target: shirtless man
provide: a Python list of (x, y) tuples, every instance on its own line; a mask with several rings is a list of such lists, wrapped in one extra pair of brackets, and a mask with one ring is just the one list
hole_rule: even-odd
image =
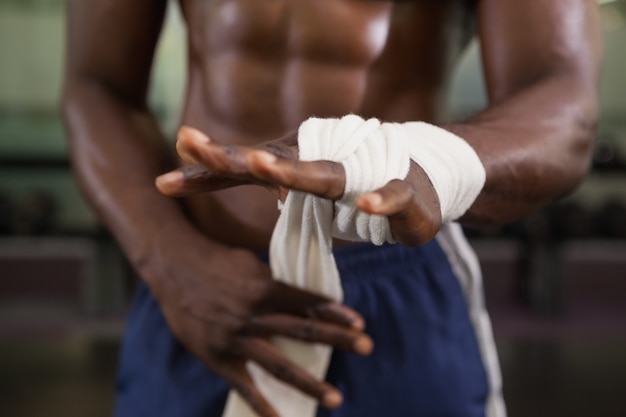
[[(461, 221), (480, 225), (515, 220), (575, 188), (587, 171), (597, 115), (597, 87), (601, 46), (596, 1), (442, 0), (179, 0), (188, 29), (187, 91), (182, 120), (179, 136), (179, 156), (194, 165), (159, 178), (160, 191), (170, 195), (197, 194), (182, 201), (163, 196), (154, 184), (155, 178), (173, 167), (166, 143), (146, 102), (152, 60), (166, 8), (166, 0), (69, 0), (69, 37), (64, 106), (72, 157), (83, 192), (113, 234), (144, 281), (132, 311), (122, 350), (116, 416), (220, 417), (229, 387), (235, 388), (261, 417), (276, 417), (276, 412), (251, 381), (244, 364), (251, 360), (320, 402), (319, 416), (502, 416), (497, 369), (488, 328), (477, 329), (456, 276), (460, 270), (447, 260), (446, 237), (433, 187), (422, 169), (413, 163), (409, 176), (359, 200), (359, 209), (388, 216), (395, 239), (405, 244), (377, 247), (358, 245), (338, 249), (336, 256), (346, 294), (343, 304), (274, 281), (260, 253), (266, 250), (277, 217), (276, 196), (294, 188), (335, 199), (341, 196), (345, 179), (342, 167), (329, 162), (298, 163), (294, 132), (308, 116), (339, 117), (351, 113), (392, 122), (417, 121), (440, 123), (452, 69), (473, 35), (480, 37), (489, 106), (464, 122), (442, 126), (471, 144), (487, 172), (485, 187)], [(336, 347), (326, 381), (317, 381), (278, 352), (267, 339), (279, 335)], [(261, 148), (279, 156), (279, 162), (271, 167), (258, 155)], [(399, 268), (416, 271), (409, 281)], [(402, 279), (369, 278), (388, 273)]]

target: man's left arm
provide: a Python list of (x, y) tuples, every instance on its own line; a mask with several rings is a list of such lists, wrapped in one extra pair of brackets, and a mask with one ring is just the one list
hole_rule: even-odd
[(474, 223), (499, 223), (514, 220), (571, 191), (581, 182), (588, 170), (598, 112), (598, 82), (601, 58), (601, 34), (597, 6), (594, 0), (550, 1), (480, 0), (478, 7), (478, 25), (489, 106), (463, 123), (450, 125), (445, 128), (466, 140), (477, 152), (486, 170), (486, 182), (482, 192), (461, 220)]

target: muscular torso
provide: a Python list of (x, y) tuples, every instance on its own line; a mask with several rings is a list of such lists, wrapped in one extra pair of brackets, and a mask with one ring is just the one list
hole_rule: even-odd
[[(472, 35), (473, 9), (472, 0), (417, 0), (411, 1), (355, 0), (180, 0), (188, 27), (189, 57), (187, 92), (182, 123), (201, 129), (218, 142), (250, 145), (279, 137), (296, 129), (308, 116), (335, 117), (350, 113), (392, 121), (420, 120), (437, 121), (440, 117), (453, 65)], [(275, 198), (263, 188), (246, 186), (189, 199), (189, 207), (195, 222), (210, 236), (227, 244), (260, 249), (266, 248), (278, 213)]]

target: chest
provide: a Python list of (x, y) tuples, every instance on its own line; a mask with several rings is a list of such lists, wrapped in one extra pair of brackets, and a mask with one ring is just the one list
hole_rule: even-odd
[(229, 53), (233, 51), (259, 55), (265, 59), (273, 57), (280, 60), (300, 59), (314, 62), (320, 60), (347, 65), (362, 65), (373, 61), (382, 54), (384, 50), (401, 43), (405, 48), (408, 43), (430, 42), (448, 36), (451, 32), (467, 31), (467, 18), (471, 13), (471, 2), (462, 0), (406, 0), (402, 1), (380, 0), (181, 0), (184, 15), (187, 21), (191, 46), (203, 54)]

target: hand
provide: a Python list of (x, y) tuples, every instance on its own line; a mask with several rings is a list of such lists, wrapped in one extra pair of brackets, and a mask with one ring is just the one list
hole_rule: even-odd
[[(295, 133), (275, 141), (267, 142), (255, 147), (216, 144), (200, 131), (184, 126), (178, 133), (177, 150), (181, 158), (189, 165), (161, 176), (157, 179), (157, 186), (162, 193), (172, 196), (182, 196), (195, 193), (213, 191), (245, 184), (254, 184), (266, 187), (282, 200), (290, 189), (308, 192), (324, 198), (336, 200), (341, 198), (345, 187), (345, 171), (340, 163), (329, 161), (298, 161), (297, 138)], [(410, 247), (429, 242), (441, 228), (441, 216), (437, 194), (425, 172), (413, 162), (408, 176), (405, 180), (392, 180), (383, 187), (360, 196), (356, 202), (358, 208), (367, 213), (387, 216), (395, 240)]]
[(262, 417), (279, 417), (276, 412), (256, 388), (245, 366), (247, 361), (253, 361), (278, 378), (318, 400), (324, 406), (332, 408), (341, 405), (342, 397), (339, 391), (325, 382), (319, 381), (284, 356), (269, 340), (272, 336), (281, 336), (308, 342), (320, 343), (366, 356), (372, 351), (373, 341), (363, 332), (364, 322), (361, 316), (349, 308), (320, 296), (272, 280), (269, 267), (247, 250), (216, 248), (203, 236), (194, 231), (175, 237), (167, 248), (163, 248), (141, 267), (141, 271), (158, 301), (169, 327), (180, 342), (211, 369), (225, 379), (251, 406)]

